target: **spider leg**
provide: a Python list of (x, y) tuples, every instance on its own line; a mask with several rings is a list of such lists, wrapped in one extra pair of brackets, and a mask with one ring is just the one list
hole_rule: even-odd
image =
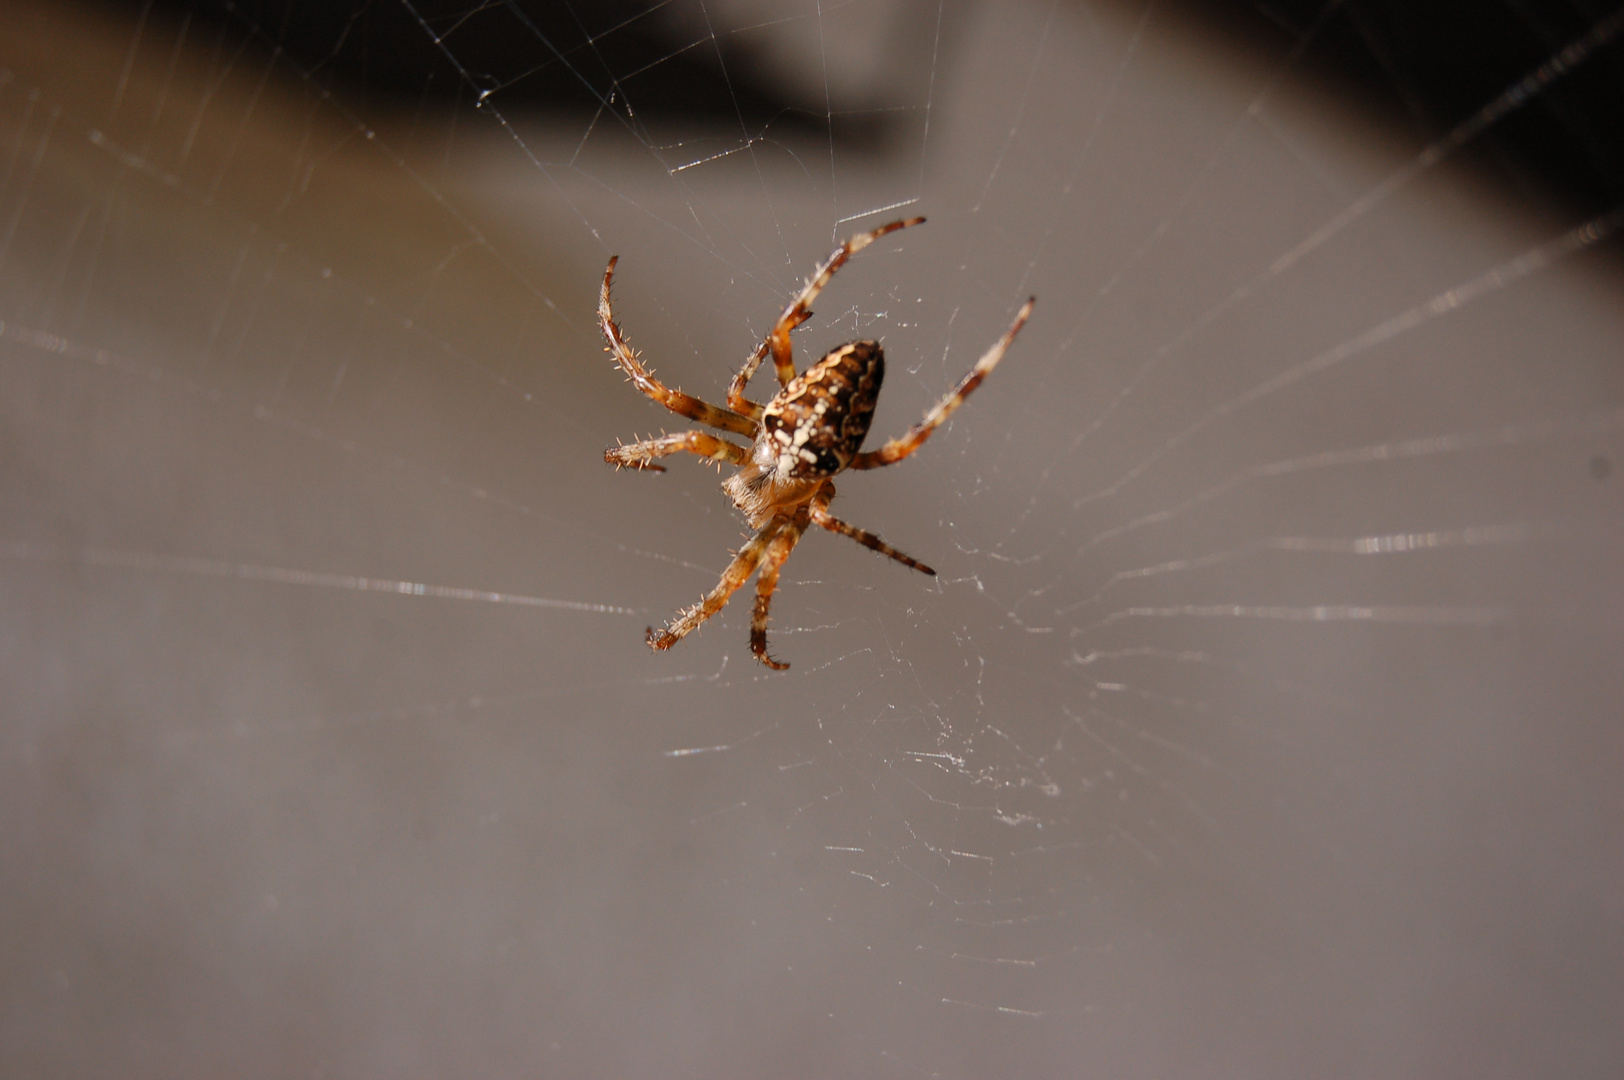
[(727, 462), (740, 466), (748, 462), (751, 453), (748, 449), (698, 430), (689, 430), (607, 449), (604, 453), (606, 463), (643, 470), (664, 471), (664, 467), (653, 463), (654, 458), (687, 451), (716, 463)]
[(745, 397), (744, 392), (746, 385), (753, 376), (768, 352), (770, 339), (766, 339), (756, 348), (730, 384), (727, 398), (728, 406), (731, 410), (756, 418), (762, 414), (763, 406)]
[(607, 343), (606, 349), (641, 392), (674, 412), (709, 426), (753, 437), (758, 426), (755, 420), (670, 388), (655, 378), (639, 360), (637, 352), (629, 346), (613, 319), (610, 292), (613, 273), (618, 259), (617, 255), (609, 260), (602, 283), (598, 313), (601, 331)]
[(877, 536), (834, 517), (828, 511), (828, 504), (834, 493), (831, 484), (812, 501), (809, 520), (828, 530), (844, 535), (877, 552), (930, 576), (937, 576), (934, 570), (892, 547)]
[(724, 607), (730, 597), (749, 577), (760, 562), (767, 547), (784, 523), (782, 518), (774, 518), (759, 530), (737, 553), (722, 575), (718, 585), (698, 603), (680, 612), (658, 633), (650, 626), (645, 640), (650, 647), (659, 650), (668, 649)]
[(1001, 360), (1032, 311), (1036, 298), (1029, 298), (1021, 308), (1007, 331), (961, 380), (959, 384), (901, 438), (893, 438), (875, 450), (857, 454), (847, 467), (854, 469), (871, 469), (893, 464), (908, 457), (922, 445), (937, 427), (951, 416)]
[(780, 386), (786, 386), (796, 376), (789, 333), (812, 316), (810, 305), (834, 275), (850, 257), (876, 240), (895, 231), (923, 223), (926, 218), (917, 217), (896, 221), (850, 238), (829, 256), (781, 315), (768, 335), (754, 351), (730, 384), (728, 406), (737, 412), (753, 416), (760, 416), (760, 407), (744, 397), (745, 387), (768, 354), (772, 354)]
[(757, 594), (752, 616), (750, 644), (752, 653), (761, 663), (775, 670), (786, 670), (790, 665), (773, 659), (767, 652), (767, 628), (770, 600), (777, 587), (781, 567), (800, 539), (808, 523), (803, 515), (798, 515), (797, 519), (784, 525), (767, 547), (757, 581)]

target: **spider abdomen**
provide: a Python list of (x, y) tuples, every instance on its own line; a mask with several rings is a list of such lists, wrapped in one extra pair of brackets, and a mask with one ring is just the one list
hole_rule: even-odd
[(833, 476), (848, 466), (859, 451), (870, 426), (884, 374), (883, 350), (875, 341), (856, 341), (837, 347), (793, 380), (764, 407), (758, 444), (758, 460), (768, 455), (760, 452), (770, 448), (776, 474), (783, 480), (807, 480)]

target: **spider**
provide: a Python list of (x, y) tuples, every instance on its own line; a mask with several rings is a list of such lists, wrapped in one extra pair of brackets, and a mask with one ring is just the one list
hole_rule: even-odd
[[(770, 603), (784, 562), (811, 524), (838, 533), (911, 568), (933, 576), (936, 571), (828, 512), (836, 491), (831, 479), (845, 469), (871, 469), (893, 464), (911, 456), (998, 364), (1032, 311), (1035, 298), (1027, 299), (1002, 337), (937, 405), (904, 435), (861, 453), (884, 374), (883, 353), (878, 341), (860, 340), (837, 346), (800, 375), (793, 365), (790, 332), (812, 316), (809, 306), (850, 257), (883, 236), (926, 220), (915, 216), (852, 237), (828, 256), (730, 382), (726, 409), (663, 385), (640, 361), (613, 318), (610, 289), (618, 256), (610, 258), (603, 278), (598, 313), (607, 351), (642, 393), (676, 413), (713, 428), (750, 438), (749, 448), (694, 428), (608, 449), (604, 460), (619, 467), (664, 471), (653, 459), (685, 451), (715, 463), (739, 466), (721, 485), (754, 532), (728, 565), (716, 587), (698, 603), (679, 612), (663, 630), (647, 629), (646, 643), (655, 650), (668, 649), (724, 607), (733, 593), (760, 567), (750, 637), (751, 652), (763, 664), (778, 671), (789, 667), (768, 655), (766, 630)], [(765, 406), (745, 397), (746, 385), (770, 353), (782, 389)]]

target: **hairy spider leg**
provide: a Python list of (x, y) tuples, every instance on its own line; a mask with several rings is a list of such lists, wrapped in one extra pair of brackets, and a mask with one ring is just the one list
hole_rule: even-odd
[(896, 463), (908, 457), (922, 445), (937, 427), (951, 416), (1001, 360), (1032, 311), (1036, 298), (1029, 298), (1022, 306), (1008, 330), (988, 351), (963, 378), (960, 383), (901, 438), (892, 438), (876, 450), (858, 453), (847, 466), (852, 469), (872, 469)]
[(689, 430), (607, 449), (604, 453), (605, 461), (616, 466), (652, 471), (665, 471), (664, 466), (652, 463), (655, 458), (683, 452), (689, 452), (717, 463), (726, 462), (742, 466), (750, 460), (750, 450), (699, 430)]
[(668, 649), (724, 607), (733, 593), (746, 581), (759, 564), (768, 545), (788, 519), (776, 516), (760, 529), (737, 553), (722, 575), (718, 585), (698, 603), (682, 611), (660, 632), (648, 627), (646, 641), (650, 647), (659, 650)]
[(936, 572), (930, 567), (921, 563), (891, 546), (875, 535), (836, 518), (828, 512), (828, 506), (835, 493), (832, 484), (826, 484), (812, 502), (810, 508), (810, 521), (828, 530), (844, 535), (877, 552), (930, 576), (936, 576)]
[(613, 273), (618, 260), (616, 255), (609, 260), (603, 280), (598, 311), (600, 327), (607, 344), (606, 349), (641, 392), (676, 413), (712, 427), (754, 437), (758, 426), (755, 420), (667, 387), (650, 373), (639, 360), (637, 352), (630, 347), (613, 319), (610, 292)]
[(848, 259), (876, 240), (895, 231), (923, 223), (924, 216), (896, 221), (851, 238), (836, 249), (814, 274), (799, 294), (784, 311), (768, 335), (752, 354), (730, 384), (728, 402), (730, 409), (751, 416), (759, 416), (761, 407), (744, 396), (746, 386), (770, 351), (781, 387), (788, 384), (796, 376), (789, 333), (813, 315), (809, 306)]
[(750, 642), (751, 651), (758, 661), (775, 670), (785, 670), (791, 665), (774, 660), (767, 652), (767, 627), (770, 601), (778, 583), (781, 568), (801, 538), (809, 523), (807, 514), (803, 507), (792, 519), (787, 519), (768, 545), (761, 566), (757, 581), (757, 594), (752, 615)]

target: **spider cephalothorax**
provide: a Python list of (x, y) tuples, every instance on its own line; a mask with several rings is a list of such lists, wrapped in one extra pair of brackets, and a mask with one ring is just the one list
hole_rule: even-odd
[[(845, 469), (867, 469), (893, 464), (912, 454), (999, 362), (1029, 315), (1034, 301), (1028, 298), (1006, 332), (942, 401), (905, 435), (869, 452), (861, 452), (884, 376), (884, 353), (876, 341), (856, 341), (839, 346), (798, 376), (794, 369), (789, 333), (812, 315), (808, 306), (850, 256), (886, 234), (924, 221), (917, 218), (897, 221), (847, 240), (816, 272), (733, 379), (724, 409), (665, 386), (645, 368), (614, 322), (609, 291), (617, 258), (610, 259), (600, 291), (599, 320), (610, 354), (642, 392), (677, 413), (714, 428), (752, 438), (749, 448), (695, 429), (607, 449), (604, 460), (617, 466), (664, 471), (653, 459), (681, 451), (740, 467), (722, 486), (755, 531), (724, 572), (718, 585), (697, 604), (679, 613), (663, 631), (648, 630), (648, 643), (655, 649), (668, 649), (724, 606), (731, 595), (760, 567), (751, 634), (752, 653), (764, 664), (779, 670), (788, 667), (767, 655), (766, 632), (769, 605), (781, 567), (806, 529), (813, 524), (849, 537), (912, 568), (934, 576), (935, 571), (828, 513), (835, 491), (831, 478)], [(782, 390), (764, 406), (744, 397), (745, 387), (770, 352)]]

